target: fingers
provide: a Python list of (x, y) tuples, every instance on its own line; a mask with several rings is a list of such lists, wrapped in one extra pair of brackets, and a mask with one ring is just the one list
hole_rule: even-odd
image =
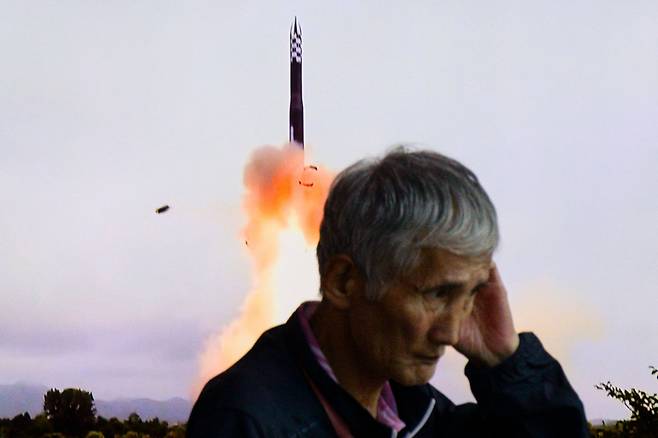
[(507, 292), (499, 272), (496, 264), (492, 262), (489, 272), (489, 276), (487, 280), (486, 284), (479, 294), (476, 295), (479, 301), (488, 306), (491, 304), (491, 300), (495, 300), (501, 297), (506, 296)]
[(489, 273), (488, 283), (492, 284), (493, 285), (497, 285), (502, 288), (504, 288), (503, 284), (502, 279), (498, 270), (496, 263), (492, 261), (491, 266)]

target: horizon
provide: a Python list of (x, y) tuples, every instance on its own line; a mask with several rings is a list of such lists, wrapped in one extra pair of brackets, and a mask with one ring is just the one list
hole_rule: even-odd
[[(118, 398), (107, 400), (94, 397), (94, 401), (110, 402), (129, 401), (140, 401), (142, 400), (160, 402), (165, 402), (175, 400), (181, 400), (190, 403), (190, 408), (191, 410), (193, 400), (182, 397), (172, 397), (165, 399), (154, 399), (146, 397), (138, 397)], [(595, 424), (594, 421), (599, 420), (606, 420), (617, 421), (630, 419), (630, 410), (627, 416), (613, 418), (607, 417), (595, 417), (587, 418), (590, 423)], [(46, 391), (53, 389), (59, 389), (60, 391), (69, 388), (55, 388), (47, 385), (31, 384), (25, 384), (25, 386), (31, 387), (36, 389), (42, 387), (47, 388)], [(6, 384), (0, 382), (0, 387), (5, 386), (11, 386), (22, 385), (22, 383)], [(93, 390), (75, 387), (74, 389), (79, 389), (87, 391), (93, 394)], [(17, 415), (28, 411), (18, 410), (15, 415)], [(146, 416), (142, 419), (148, 418)], [(1, 415), (0, 418), (4, 418)], [(5, 418), (11, 418), (10, 416)]]

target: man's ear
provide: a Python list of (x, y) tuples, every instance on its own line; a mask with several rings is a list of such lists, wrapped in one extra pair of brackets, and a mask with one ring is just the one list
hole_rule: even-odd
[(323, 299), (327, 300), (335, 307), (342, 310), (349, 308), (351, 304), (358, 296), (363, 295), (365, 284), (363, 277), (360, 271), (349, 256), (341, 254), (331, 258), (328, 263), (328, 267), (321, 281), (322, 283)]

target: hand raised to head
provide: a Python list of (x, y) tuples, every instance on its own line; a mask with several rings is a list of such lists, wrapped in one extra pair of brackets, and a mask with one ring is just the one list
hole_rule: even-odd
[(519, 346), (519, 337), (514, 327), (506, 290), (498, 271), (496, 264), (492, 262), (487, 283), (482, 287), (475, 297), (471, 314), (461, 324), (458, 344), (454, 346), (456, 350), (465, 355), (468, 359), (486, 366), (495, 366), (514, 353)]

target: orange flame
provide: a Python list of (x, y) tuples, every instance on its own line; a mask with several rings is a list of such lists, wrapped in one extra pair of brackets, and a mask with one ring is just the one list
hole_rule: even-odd
[(307, 243), (314, 247), (319, 239), (319, 230), (324, 203), (334, 175), (320, 167), (311, 166), (304, 168), (304, 153), (296, 144), (290, 143), (280, 147), (264, 146), (256, 150), (245, 169), (244, 176), (245, 187), (244, 208), (247, 215), (247, 223), (244, 230), (244, 236), (253, 264), (253, 287), (243, 303), (240, 316), (208, 339), (201, 355), (199, 377), (193, 389), (195, 398), (208, 380), (229, 367), (248, 351), (261, 333), (274, 325), (276, 321), (277, 292), (273, 284), (273, 275), (278, 262), (280, 233), (285, 229), (298, 227), (303, 234)]

